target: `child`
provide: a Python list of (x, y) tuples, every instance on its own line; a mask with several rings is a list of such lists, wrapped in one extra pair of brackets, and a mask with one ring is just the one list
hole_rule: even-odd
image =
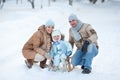
[(62, 66), (63, 71), (66, 71), (67, 67), (66, 64), (67, 64), (66, 60), (68, 57), (69, 56), (72, 54), (72, 46), (66, 41), (61, 40), (61, 32), (58, 30), (56, 30), (52, 32), (52, 35), (53, 43), (50, 53), (51, 58), (52, 56), (53, 64), (53, 71), (55, 71), (59, 70), (59, 65), (61, 62)]

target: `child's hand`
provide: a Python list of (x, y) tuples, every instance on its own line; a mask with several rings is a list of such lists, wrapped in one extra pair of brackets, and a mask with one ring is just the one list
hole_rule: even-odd
[(72, 51), (68, 51), (66, 55), (69, 56), (72, 54)]

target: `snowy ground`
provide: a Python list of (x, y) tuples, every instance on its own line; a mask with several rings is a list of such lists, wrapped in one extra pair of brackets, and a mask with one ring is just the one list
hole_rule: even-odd
[[(119, 43), (120, 37), (120, 7), (120, 1), (116, 2), (112, 1), (107, 2), (102, 4), (100, 3), (93, 5), (87, 2), (75, 3), (74, 2), (73, 7), (68, 6), (66, 2), (62, 3), (62, 2), (53, 3), (52, 2), (50, 7), (47, 6), (47, 5), (43, 7), (43, 9), (38, 8), (41, 6), (37, 5), (35, 10), (31, 10), (31, 6), (29, 3), (25, 3), (16, 5), (14, 1), (9, 1), (4, 5), (3, 9), (0, 10), (0, 46), (1, 53), (0, 60), (0, 80), (41, 80), (39, 79), (48, 80), (99, 80), (107, 80), (105, 79), (112, 80), (119, 80), (120, 78), (120, 73), (119, 75), (120, 69), (120, 60), (119, 56), (120, 56), (119, 52), (120, 48), (120, 41)], [(68, 17), (70, 13), (74, 13), (77, 14), (81, 21), (88, 23), (90, 23), (94, 28), (97, 31), (99, 39), (98, 38), (99, 48), (100, 46), (99, 51), (98, 57), (94, 58), (92, 68), (93, 66), (92, 73), (87, 75), (83, 74), (81, 74), (82, 69), (76, 69), (71, 72), (64, 72), (66, 73), (58, 72), (53, 72), (46, 70), (48, 69), (43, 69), (39, 68), (38, 64), (35, 64), (32, 69), (29, 69), (25, 66), (24, 61), (21, 50), (24, 44), (29, 38), (37, 29), (39, 26), (45, 23), (45, 21), (51, 18), (54, 20), (56, 25), (55, 28), (60, 29), (66, 36), (65, 40), (68, 40), (68, 30), (70, 26), (68, 22)]]

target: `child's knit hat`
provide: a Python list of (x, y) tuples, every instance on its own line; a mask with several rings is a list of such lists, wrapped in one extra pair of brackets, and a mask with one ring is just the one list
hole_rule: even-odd
[(61, 40), (61, 34), (60, 30), (54, 30), (52, 33), (52, 37), (53, 41), (55, 41), (57, 40), (54, 40), (54, 36), (58, 36), (57, 35), (59, 36), (59, 40)]

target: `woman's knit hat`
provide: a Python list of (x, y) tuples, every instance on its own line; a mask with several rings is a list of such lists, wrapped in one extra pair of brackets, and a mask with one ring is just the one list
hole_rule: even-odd
[(53, 21), (54, 20), (49, 19), (45, 24), (45, 27), (51, 26), (54, 27), (55, 25)]

